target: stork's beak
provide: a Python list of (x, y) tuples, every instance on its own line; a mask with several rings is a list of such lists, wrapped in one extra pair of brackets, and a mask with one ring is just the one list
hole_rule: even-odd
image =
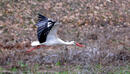
[(79, 43), (76, 43), (76, 46), (83, 47), (84, 47), (86, 46)]

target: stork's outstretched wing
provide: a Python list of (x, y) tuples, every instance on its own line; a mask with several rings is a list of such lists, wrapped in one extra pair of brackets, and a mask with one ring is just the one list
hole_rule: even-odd
[(40, 43), (41, 43), (45, 42), (48, 34), (50, 30), (48, 29), (50, 28), (45, 28), (47, 27), (43, 25), (43, 26), (38, 27), (37, 32), (37, 36)]
[[(54, 25), (54, 22), (50, 20), (46, 17), (40, 14), (39, 13), (38, 19), (39, 17), (39, 20), (37, 24), (36, 24), (38, 27), (37, 32), (37, 36), (40, 43), (41, 43), (45, 42), (50, 31)], [(48, 22), (51, 22), (51, 24), (48, 24)]]

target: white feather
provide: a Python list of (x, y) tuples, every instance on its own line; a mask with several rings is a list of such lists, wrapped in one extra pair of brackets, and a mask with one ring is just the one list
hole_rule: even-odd
[(58, 38), (57, 33), (59, 26), (59, 24), (55, 23), (55, 25), (51, 30), (47, 36), (46, 42), (54, 41), (55, 40)]
[(33, 41), (31, 44), (31, 46), (35, 46), (42, 45), (38, 42), (40, 41)]

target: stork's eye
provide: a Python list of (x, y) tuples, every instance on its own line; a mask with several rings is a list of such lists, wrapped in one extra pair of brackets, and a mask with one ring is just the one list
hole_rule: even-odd
[(47, 28), (48, 26), (49, 28), (52, 24), (52, 22), (48, 22)]

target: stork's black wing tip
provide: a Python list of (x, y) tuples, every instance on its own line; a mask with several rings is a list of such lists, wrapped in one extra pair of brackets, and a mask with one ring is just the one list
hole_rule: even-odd
[(38, 13), (38, 17), (41, 17), (44, 16), (40, 13)]
[(43, 21), (48, 19), (48, 18), (39, 13), (38, 14), (38, 21)]

